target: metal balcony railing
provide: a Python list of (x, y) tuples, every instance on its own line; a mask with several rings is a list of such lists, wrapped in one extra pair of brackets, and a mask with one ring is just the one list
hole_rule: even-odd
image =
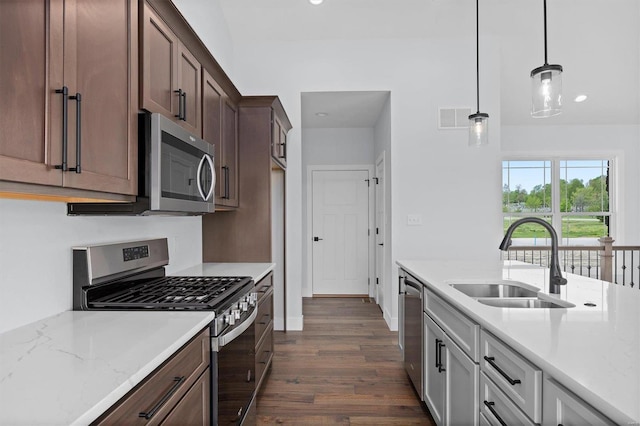
[[(560, 265), (563, 271), (606, 281), (633, 288), (640, 288), (640, 246), (613, 246), (613, 238), (605, 237), (598, 240), (601, 244), (600, 246), (559, 246), (559, 257)], [(551, 255), (550, 246), (511, 246), (507, 252), (503, 252), (502, 256), (503, 260), (516, 260), (538, 265), (548, 267)]]

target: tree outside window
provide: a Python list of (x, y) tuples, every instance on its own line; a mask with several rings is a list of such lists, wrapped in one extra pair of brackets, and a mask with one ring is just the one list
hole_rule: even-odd
[[(525, 216), (534, 216), (542, 218), (552, 224), (560, 236), (563, 245), (596, 245), (598, 238), (610, 235), (610, 204), (611, 185), (610, 180), (610, 161), (602, 159), (591, 160), (579, 159), (553, 159), (549, 160), (503, 160), (503, 213), (505, 230), (514, 221)], [(534, 224), (525, 224), (517, 229), (513, 237), (514, 245), (549, 245), (548, 234), (541, 226)]]

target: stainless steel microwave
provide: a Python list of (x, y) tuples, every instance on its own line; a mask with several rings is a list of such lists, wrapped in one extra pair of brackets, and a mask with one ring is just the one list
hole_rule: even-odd
[(193, 135), (171, 120), (157, 113), (141, 113), (139, 117), (139, 135), (138, 196), (135, 202), (123, 203), (68, 203), (67, 208), (68, 215), (151, 215), (155, 214), (174, 215), (195, 215), (213, 212), (215, 208), (215, 196), (214, 191), (216, 180), (214, 161), (214, 146), (200, 138)]

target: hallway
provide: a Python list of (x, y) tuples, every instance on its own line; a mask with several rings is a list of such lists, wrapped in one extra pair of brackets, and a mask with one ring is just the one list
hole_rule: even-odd
[(377, 305), (361, 298), (303, 298), (304, 332), (275, 332), (275, 352), (271, 372), (258, 397), (258, 424), (321, 425), (434, 425), (430, 416), (417, 397), (403, 368), (400, 351), (397, 346), (397, 332), (390, 332)]

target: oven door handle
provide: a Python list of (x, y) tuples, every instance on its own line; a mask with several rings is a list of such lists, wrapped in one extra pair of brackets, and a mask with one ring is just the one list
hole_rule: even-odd
[(212, 350), (216, 351), (220, 348), (231, 342), (249, 328), (254, 322), (257, 315), (257, 309), (254, 309), (248, 318), (238, 325), (233, 329), (227, 333), (221, 335), (221, 336), (212, 338)]

